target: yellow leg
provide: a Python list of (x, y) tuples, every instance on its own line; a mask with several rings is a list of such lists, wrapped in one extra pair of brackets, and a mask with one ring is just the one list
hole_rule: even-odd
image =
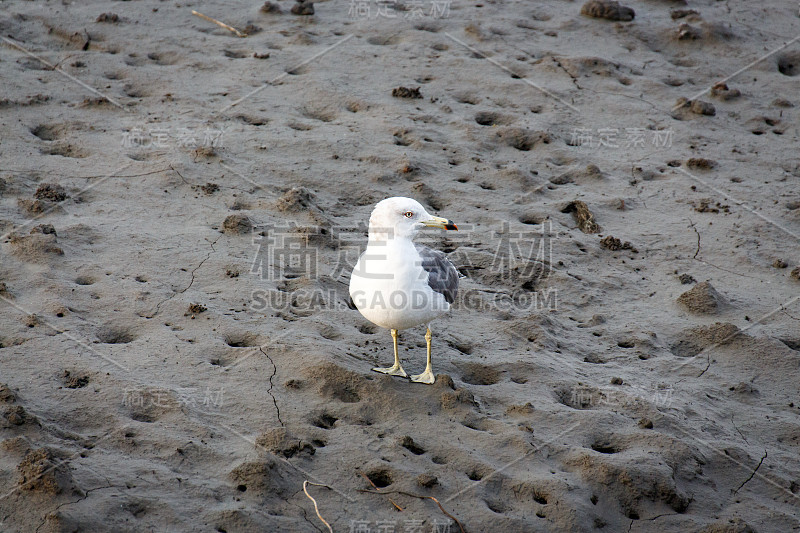
[(398, 348), (398, 330), (392, 328), (390, 331), (393, 338), (394, 353), (395, 361), (393, 367), (383, 368), (374, 368), (371, 370), (381, 373), (403, 377), (408, 377), (400, 363)]
[(432, 371), (431, 356), (431, 343), (432, 335), (429, 326), (425, 335), (427, 347), (427, 364), (423, 373), (418, 375), (411, 376), (411, 381), (420, 383), (431, 384), (435, 383), (435, 377)]

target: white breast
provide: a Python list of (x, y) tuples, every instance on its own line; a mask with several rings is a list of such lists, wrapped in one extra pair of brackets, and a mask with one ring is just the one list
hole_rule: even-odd
[(426, 323), (447, 313), (450, 307), (444, 297), (430, 288), (427, 281), (428, 274), (422, 268), (419, 254), (411, 241), (407, 239), (396, 239), (387, 243), (371, 243), (361, 256), (351, 276), (350, 285), (350, 295), (356, 306), (365, 318), (382, 327), (392, 329), (405, 329)]

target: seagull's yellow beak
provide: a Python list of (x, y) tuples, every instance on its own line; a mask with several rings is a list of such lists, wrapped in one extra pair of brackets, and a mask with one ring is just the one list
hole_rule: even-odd
[(432, 219), (425, 221), (421, 222), (424, 226), (442, 229), (449, 230), (458, 230), (457, 226), (450, 220), (444, 218), (438, 217), (432, 217)]

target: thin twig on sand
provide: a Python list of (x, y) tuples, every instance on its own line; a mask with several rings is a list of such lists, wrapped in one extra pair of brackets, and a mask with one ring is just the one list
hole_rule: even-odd
[(381, 495), (394, 494), (400, 494), (420, 499), (429, 499), (434, 501), (443, 513), (457, 524), (461, 532), (462, 533), (467, 533), (459, 520), (445, 510), (441, 504), (436, 498), (432, 496), (420, 495), (400, 490), (379, 492), (363, 489), (359, 489), (359, 492), (370, 494), (377, 494)]
[(316, 500), (311, 496), (307, 490), (307, 486), (310, 485), (324, 487), (330, 489), (332, 488), (326, 485), (317, 483), (310, 482), (304, 479), (303, 486), (303, 490), (305, 494), (313, 503), (315, 511), (318, 517), (325, 525), (328, 529), (330, 533), (333, 533), (333, 530), (331, 526), (320, 514)]
[(248, 36), (246, 33), (241, 32), (235, 28), (224, 23), (220, 21), (198, 12), (192, 9), (192, 14), (212, 23), (216, 24), (221, 27), (236, 34), (239, 38), (244, 38)]

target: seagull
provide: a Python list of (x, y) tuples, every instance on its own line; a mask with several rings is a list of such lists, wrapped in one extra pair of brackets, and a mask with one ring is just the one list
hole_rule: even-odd
[(386, 368), (372, 368), (377, 372), (405, 378), (409, 377), (401, 366), (398, 350), (398, 331), (426, 324), (427, 366), (421, 374), (409, 376), (412, 382), (431, 384), (435, 382), (431, 361), (431, 321), (447, 314), (456, 297), (459, 280), (458, 270), (443, 252), (414, 243), (413, 239), (420, 230), (426, 227), (457, 231), (457, 226), (450, 220), (430, 215), (420, 203), (411, 198), (393, 197), (380, 201), (371, 213), (367, 248), (360, 257), (351, 275), (349, 289), (351, 299), (361, 314), (369, 321), (383, 328), (389, 329), (393, 339), (395, 361), (393, 366)]

